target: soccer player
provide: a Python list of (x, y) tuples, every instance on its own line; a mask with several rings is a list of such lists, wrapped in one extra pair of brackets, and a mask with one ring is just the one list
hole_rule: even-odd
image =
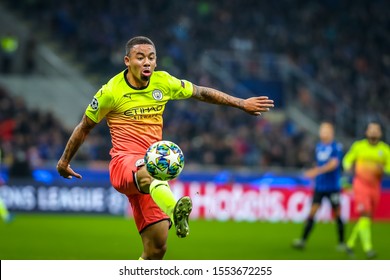
[(9, 212), (5, 204), (1, 198), (0, 196), (0, 216), (2, 220), (6, 223), (10, 223), (13, 219), (13, 215), (10, 213)]
[(334, 139), (334, 127), (332, 123), (328, 122), (322, 122), (319, 128), (319, 135), (320, 141), (316, 146), (315, 152), (316, 166), (306, 171), (303, 175), (309, 178), (315, 178), (315, 187), (310, 212), (305, 224), (301, 238), (293, 241), (293, 247), (299, 249), (303, 249), (313, 228), (315, 215), (320, 207), (324, 197), (330, 201), (334, 214), (337, 226), (338, 240), (338, 250), (345, 250), (344, 237), (344, 224), (341, 218), (340, 193), (340, 183), (339, 185), (341, 170), (342, 148), (340, 143), (337, 143)]
[[(14, 216), (14, 215), (9, 212), (6, 205), (0, 196), (0, 217), (5, 223), (9, 223), (13, 220)], [(1, 175), (2, 156), (2, 152), (0, 148), (0, 186), (1, 188), (4, 184), (5, 183)]]
[(135, 222), (143, 243), (143, 252), (140, 259), (162, 259), (166, 251), (168, 232), (172, 222), (176, 229), (176, 234), (180, 237), (186, 237), (189, 232), (188, 218), (192, 208), (191, 198), (185, 196), (176, 201), (172, 192), (167, 182), (153, 179), (148, 173), (144, 165), (143, 158), (148, 147), (156, 141), (162, 140), (162, 132), (163, 122), (162, 115), (166, 104), (169, 100), (191, 98), (210, 103), (236, 107), (252, 115), (258, 116), (273, 107), (273, 101), (265, 96), (254, 97), (246, 99), (237, 98), (212, 88), (198, 86), (188, 81), (178, 79), (163, 71), (155, 71), (157, 55), (154, 43), (147, 37), (138, 36), (127, 41), (124, 62), (127, 68), (108, 81), (95, 95), (92, 101), (87, 108), (81, 121), (74, 130), (57, 165), (57, 169), (60, 175), (66, 178), (82, 178), (70, 166), (71, 160), (91, 130), (98, 123), (105, 117), (109, 127), (112, 140), (111, 159), (109, 167), (111, 183), (116, 190), (127, 196), (133, 210)]
[(379, 201), (381, 184), (384, 173), (390, 173), (390, 150), (389, 145), (381, 141), (382, 133), (381, 125), (376, 122), (370, 122), (367, 127), (365, 132), (366, 138), (362, 140), (355, 141), (343, 159), (343, 166), (345, 171), (353, 172), (353, 181), (352, 181), (356, 210), (359, 215), (359, 219), (355, 225), (347, 242), (347, 252), (352, 258), (354, 255), (353, 249), (357, 239), (359, 236), (362, 246), (367, 258), (371, 259), (376, 257), (376, 253), (373, 249), (371, 237), (371, 220)]

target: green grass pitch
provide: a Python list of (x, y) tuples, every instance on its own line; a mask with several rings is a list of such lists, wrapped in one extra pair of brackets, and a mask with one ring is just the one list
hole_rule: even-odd
[[(141, 242), (133, 220), (121, 217), (72, 215), (22, 214), (17, 214), (15, 220), (10, 224), (0, 223), (0, 259), (53, 260), (113, 260), (138, 259), (142, 251)], [(302, 228), (302, 224), (289, 223), (247, 222), (223, 222), (199, 220), (190, 221), (191, 233), (187, 238), (180, 239), (175, 236), (173, 228), (169, 232), (168, 247), (165, 259), (190, 260), (315, 260), (348, 259), (345, 254), (336, 251), (336, 230), (334, 223), (316, 223), (307, 247), (304, 251), (293, 250), (290, 246), (292, 240), (300, 235)], [(374, 222), (372, 231), (374, 247), (378, 253), (378, 259), (390, 259), (390, 247), (389, 243), (390, 223)], [(358, 242), (356, 253), (358, 259), (365, 259)], [(353, 224), (348, 224), (345, 229), (348, 237)]]

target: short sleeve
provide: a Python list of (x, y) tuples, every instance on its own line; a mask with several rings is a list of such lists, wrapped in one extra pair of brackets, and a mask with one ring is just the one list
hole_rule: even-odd
[(347, 153), (346, 154), (343, 159), (343, 166), (344, 170), (350, 170), (356, 158), (359, 148), (359, 143), (361, 142), (354, 142)]
[(343, 152), (343, 148), (341, 143), (335, 143), (333, 148), (331, 157), (334, 158), (341, 159), (342, 157)]
[(86, 116), (87, 116), (96, 123), (98, 123), (112, 110), (113, 106), (113, 96), (108, 89), (106, 85), (105, 85), (95, 94), (91, 102), (88, 106), (85, 112)]
[(189, 98), (192, 96), (193, 92), (193, 84), (190, 82), (186, 80), (181, 80), (175, 77), (168, 74), (167, 80), (168, 78), (171, 94), (171, 99), (184, 99)]
[(386, 145), (385, 146), (385, 157), (384, 172), (390, 175), (390, 146)]

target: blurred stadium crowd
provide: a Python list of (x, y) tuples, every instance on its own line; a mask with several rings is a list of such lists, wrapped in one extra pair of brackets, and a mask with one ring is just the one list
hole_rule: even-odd
[[(390, 98), (390, 35), (389, 1), (383, 0), (368, 1), (358, 0), (337, 1), (333, 0), (317, 1), (289, 0), (273, 1), (239, 0), (225, 1), (189, 0), (185, 2), (169, 0), (133, 1), (109, 0), (82, 1), (72, 0), (45, 0), (19, 1), (5, 0), (6, 5), (34, 23), (34, 28), (45, 29), (56, 40), (61, 42), (64, 52), (73, 52), (77, 60), (85, 64), (86, 72), (99, 74), (99, 84), (103, 83), (114, 74), (123, 69), (124, 44), (131, 36), (144, 35), (153, 39), (157, 48), (159, 69), (166, 69), (173, 75), (207, 86), (224, 88), (197, 66), (202, 51), (210, 49), (232, 50), (249, 53), (254, 52), (284, 54), (307, 75), (327, 87), (348, 111), (342, 128), (349, 137), (356, 137), (360, 135), (356, 125), (360, 115), (374, 116), (385, 122), (390, 120), (389, 102)], [(299, 129), (289, 120), (274, 124), (263, 118), (254, 118), (234, 109), (197, 104), (194, 100), (169, 103), (165, 115), (165, 138), (176, 141), (186, 153), (188, 160), (201, 164), (257, 166), (304, 167), (311, 162), (314, 139), (307, 133)], [(12, 121), (14, 141), (9, 142), (2, 134), (2, 146), (15, 145), (28, 146), (41, 160), (58, 158), (69, 133), (61, 128), (61, 123), (48, 114), (27, 111), (21, 100), (12, 100), (3, 90), (2, 95), (0, 121), (3, 130)], [(78, 156), (80, 160), (106, 160), (110, 140), (104, 123), (90, 138)], [(302, 110), (321, 112), (329, 119), (333, 119), (341, 112), (327, 109), (308, 91), (296, 92)], [(20, 136), (29, 132), (24, 141)]]
[[(170, 135), (169, 139), (178, 143), (185, 153), (187, 162), (194, 164), (258, 166), (280, 166), (297, 167), (305, 165), (311, 160), (307, 146), (313, 141), (308, 141), (308, 135), (295, 129), (292, 122), (284, 122), (279, 125), (272, 124), (267, 120), (250, 116), (242, 117), (242, 112), (232, 109), (226, 115), (226, 108), (217, 107), (211, 112), (198, 102), (192, 101), (193, 111), (189, 112), (185, 107), (172, 105), (174, 110), (166, 109), (165, 135)], [(51, 113), (28, 109), (23, 99), (8, 94), (6, 89), (0, 87), (0, 142), (4, 163), (11, 166), (10, 175), (19, 177), (31, 175), (32, 169), (41, 167), (56, 160), (60, 157), (67, 140), (71, 132), (66, 130), (61, 122)], [(109, 149), (111, 145), (106, 122), (101, 122), (91, 133), (75, 158), (80, 162), (109, 160)]]
[(50, 113), (44, 113), (38, 110), (31, 110), (27, 108), (24, 99), (11, 97), (4, 88), (0, 87), (0, 141), (2, 154), (4, 163), (10, 166), (10, 176), (19, 177), (26, 177), (31, 176), (31, 169), (42, 166), (45, 160), (56, 158), (61, 155), (65, 138), (67, 134), (60, 122)]

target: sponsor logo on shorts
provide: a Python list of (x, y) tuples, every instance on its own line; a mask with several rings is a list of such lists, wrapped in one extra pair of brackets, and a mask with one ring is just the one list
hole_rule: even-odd
[(332, 195), (331, 193), (330, 199), (333, 204), (338, 205), (340, 202), (340, 194), (338, 193), (333, 193)]
[(135, 165), (137, 168), (143, 166), (145, 163), (144, 159), (140, 159), (136, 161)]

